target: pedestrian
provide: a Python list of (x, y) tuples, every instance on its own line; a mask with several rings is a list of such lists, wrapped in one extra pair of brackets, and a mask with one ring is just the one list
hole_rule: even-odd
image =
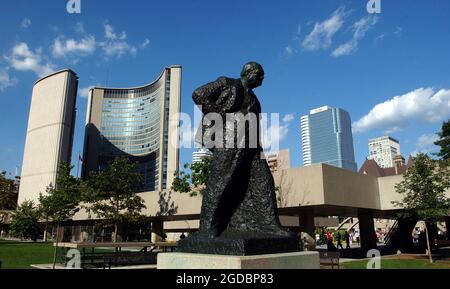
[(350, 249), (351, 248), (350, 243), (350, 235), (348, 231), (345, 232), (345, 233), (346, 249)]
[(342, 242), (341, 235), (338, 231), (336, 236), (337, 242), (337, 246), (338, 250), (339, 248), (343, 249)]
[(335, 252), (339, 250), (335, 247), (335, 246), (333, 242), (333, 237), (330, 231), (327, 231), (326, 235), (327, 239), (327, 250), (330, 252)]

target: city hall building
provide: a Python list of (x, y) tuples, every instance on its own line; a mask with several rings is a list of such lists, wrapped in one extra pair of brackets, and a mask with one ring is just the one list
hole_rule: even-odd
[(138, 171), (141, 175), (141, 187), (137, 190), (141, 192), (158, 191), (170, 188), (174, 175), (178, 171), (179, 155), (179, 119), (182, 70), (181, 66), (172, 66), (164, 69), (160, 76), (152, 83), (140, 87), (126, 88), (114, 88), (96, 87), (90, 90), (88, 102), (82, 173), (83, 178), (87, 178), (90, 172), (102, 170), (115, 158), (121, 156), (129, 158), (132, 162), (136, 163)]
[(33, 88), (32, 94), (23, 160), (21, 180), (18, 203), (20, 204), (27, 200), (37, 202), (40, 194), (45, 194), (47, 187), (51, 184), (55, 184), (59, 170), (59, 165), (63, 162), (70, 163), (71, 159), (75, 122), (75, 111), (78, 82), (78, 76), (71, 70), (68, 69), (53, 73), (36, 81)]

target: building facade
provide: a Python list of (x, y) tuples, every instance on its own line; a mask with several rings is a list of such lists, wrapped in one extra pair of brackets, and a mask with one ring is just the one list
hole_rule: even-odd
[(310, 111), (310, 114), (302, 117), (301, 122), (302, 148), (304, 165), (307, 166), (314, 164), (322, 163), (350, 170), (356, 172), (357, 168), (354, 155), (354, 149), (350, 115), (343, 109), (325, 106)]
[(401, 154), (399, 141), (389, 136), (384, 136), (382, 137), (376, 138), (369, 140), (368, 144), (369, 150), (369, 154), (368, 159), (374, 160), (381, 168), (391, 168), (395, 166), (394, 158)]
[(292, 168), (291, 167), (290, 156), (290, 152), (291, 151), (289, 149), (281, 150), (279, 152), (271, 153), (267, 153), (266, 156), (266, 160), (271, 171), (273, 173), (283, 170)]
[(155, 191), (170, 188), (174, 175), (178, 171), (179, 151), (179, 121), (182, 70), (180, 66), (172, 66), (165, 69), (157, 80), (150, 84), (141, 87), (129, 88), (105, 88), (97, 87), (90, 90), (87, 111), (87, 120), (83, 158), (83, 167), (82, 174), (83, 178), (88, 178), (89, 172), (103, 170), (116, 157), (126, 157), (137, 164), (137, 169), (141, 176), (141, 186), (136, 190), (141, 191)]
[(55, 184), (59, 170), (59, 166), (62, 162), (71, 163), (72, 150), (76, 109), (75, 111), (78, 82), (77, 74), (70, 70), (63, 70), (39, 79), (35, 84), (33, 88), (22, 168), (21, 181), (19, 192), (19, 205), (27, 200), (37, 201), (40, 193), (45, 194), (47, 186), (51, 184)]
[(193, 164), (202, 162), (203, 159), (207, 157), (212, 157), (213, 153), (208, 149), (204, 148), (200, 148), (200, 149), (194, 152), (193, 151), (192, 158), (192, 162)]

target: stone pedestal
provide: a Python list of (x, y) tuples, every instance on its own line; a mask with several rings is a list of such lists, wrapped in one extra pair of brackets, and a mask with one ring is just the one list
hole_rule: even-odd
[(260, 270), (273, 269), (320, 269), (319, 252), (295, 252), (293, 253), (287, 253), (251, 256), (240, 256), (214, 255), (187, 253), (164, 253), (158, 254), (157, 269), (180, 269), (184, 270), (189, 269), (256, 269)]
[(239, 232), (234, 232), (229, 234), (226, 232), (219, 237), (215, 238), (208, 238), (198, 234), (194, 235), (179, 242), (177, 249), (178, 252), (201, 254), (229, 255), (234, 256), (248, 256), (268, 254), (273, 254), (293, 252), (299, 252), (299, 242), (298, 238), (290, 235), (288, 236), (280, 236), (263, 233)]

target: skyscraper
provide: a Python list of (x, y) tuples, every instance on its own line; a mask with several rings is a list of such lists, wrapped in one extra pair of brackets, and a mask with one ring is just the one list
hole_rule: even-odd
[(22, 168), (21, 181), (19, 192), (19, 204), (27, 200), (37, 201), (40, 193), (45, 194), (47, 186), (51, 184), (55, 184), (61, 162), (71, 163), (71, 159), (75, 121), (75, 110), (78, 82), (77, 75), (72, 71), (67, 69), (52, 74), (37, 80), (33, 88)]
[(342, 109), (325, 106), (310, 111), (310, 114), (302, 117), (301, 122), (303, 160), (305, 166), (318, 163), (323, 163), (357, 172), (357, 166), (355, 161), (351, 123), (349, 113)]
[(401, 154), (399, 141), (389, 136), (383, 136), (369, 140), (368, 144), (369, 150), (369, 155), (368, 159), (374, 159), (378, 165), (382, 168), (391, 168), (395, 166), (395, 162), (394, 161), (395, 157)]
[(104, 88), (98, 87), (91, 89), (89, 95), (84, 149), (82, 177), (86, 178), (90, 172), (104, 169), (115, 158), (121, 156), (128, 158), (137, 165), (137, 169), (141, 176), (141, 185), (138, 191), (155, 191), (170, 188), (175, 173), (178, 169), (179, 151), (179, 119), (181, 87), (181, 66), (172, 66), (164, 69), (158, 80), (145, 86), (130, 88)]
[(208, 149), (204, 148), (200, 148), (200, 149), (194, 152), (193, 151), (192, 158), (192, 162), (193, 164), (201, 162), (205, 157), (212, 157), (213, 153)]

